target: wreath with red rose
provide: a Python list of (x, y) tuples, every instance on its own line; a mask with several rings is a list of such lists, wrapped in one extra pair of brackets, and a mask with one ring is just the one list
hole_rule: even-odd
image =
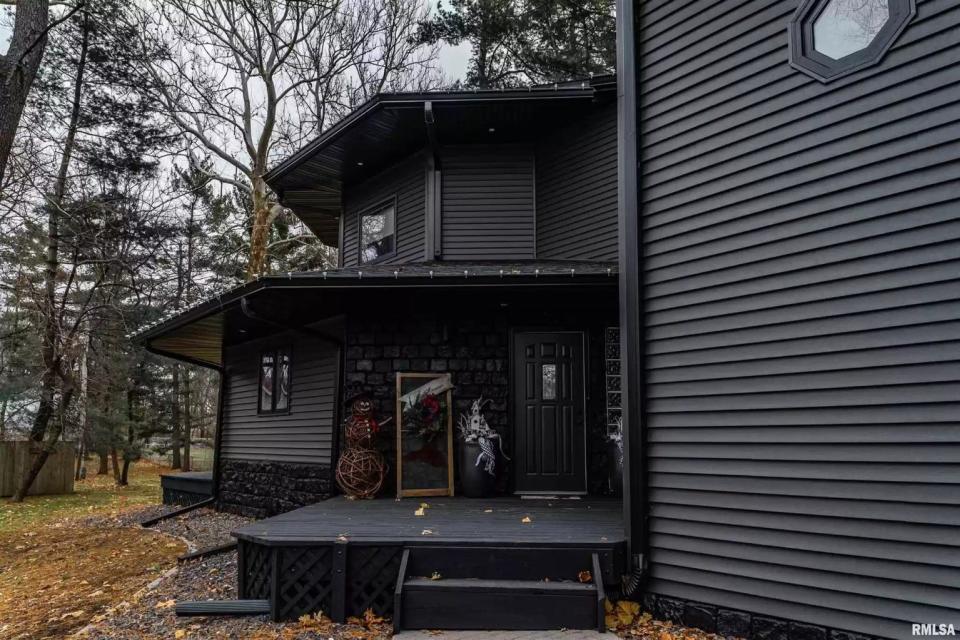
[(406, 406), (403, 412), (403, 422), (409, 429), (412, 434), (427, 442), (431, 441), (445, 431), (442, 418), (443, 410), (439, 397), (435, 394), (424, 394)]

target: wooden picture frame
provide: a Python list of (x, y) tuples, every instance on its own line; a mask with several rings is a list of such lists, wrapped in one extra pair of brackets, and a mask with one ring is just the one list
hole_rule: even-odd
[[(452, 379), (450, 373), (431, 373), (397, 372), (396, 378), (396, 475), (397, 497), (454, 496)], [(403, 418), (404, 409), (413, 394), (434, 393), (441, 402), (441, 419), (445, 431), (429, 442), (424, 442), (405, 428)], [(445, 469), (436, 466), (438, 459), (445, 459)], [(421, 453), (432, 454), (419, 456), (416, 462), (411, 457)]]

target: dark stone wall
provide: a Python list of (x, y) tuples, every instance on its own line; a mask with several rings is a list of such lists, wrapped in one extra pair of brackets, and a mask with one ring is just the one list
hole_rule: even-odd
[[(378, 421), (395, 415), (395, 372), (451, 372), (454, 385), (454, 422), (469, 409), (471, 402), (481, 395), (492, 402), (485, 406), (487, 422), (502, 435), (506, 452), (510, 456), (514, 436), (510, 411), (510, 328), (523, 329), (537, 327), (585, 331), (587, 335), (587, 369), (588, 489), (593, 495), (609, 492), (607, 465), (604, 333), (613, 313), (587, 302), (575, 309), (556, 310), (545, 303), (534, 309), (518, 305), (500, 306), (496, 300), (488, 301), (482, 307), (445, 300), (442, 312), (393, 311), (387, 318), (358, 313), (347, 317), (344, 384), (345, 392), (361, 387), (374, 397)], [(378, 444), (393, 469), (395, 434), (392, 421), (382, 431)], [(497, 490), (502, 493), (512, 491), (510, 476), (511, 463), (507, 462), (498, 473)], [(382, 495), (389, 495), (394, 491), (395, 474), (389, 473)]]
[(642, 596), (642, 604), (655, 618), (693, 627), (728, 638), (741, 638), (747, 640), (879, 640), (872, 637), (847, 631), (755, 614), (748, 612), (699, 603), (647, 593)]
[(333, 494), (331, 468), (327, 465), (294, 464), (290, 463), (226, 460), (221, 463), (221, 473), (217, 509), (254, 518), (269, 517), (329, 498)]

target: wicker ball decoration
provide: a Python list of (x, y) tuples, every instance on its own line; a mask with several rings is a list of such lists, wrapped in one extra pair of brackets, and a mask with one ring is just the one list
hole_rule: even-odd
[(347, 496), (362, 499), (372, 498), (381, 489), (385, 476), (386, 468), (382, 455), (376, 450), (365, 448), (347, 448), (341, 455), (337, 465), (336, 474), (336, 479), (339, 486)]
[(376, 424), (371, 418), (359, 418), (353, 415), (347, 422), (344, 432), (347, 448), (373, 448), (373, 437), (376, 431)]

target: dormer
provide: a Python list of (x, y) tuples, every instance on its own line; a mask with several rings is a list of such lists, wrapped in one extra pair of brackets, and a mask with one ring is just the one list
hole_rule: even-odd
[(340, 267), (442, 261), (499, 261), (545, 259), (616, 260), (616, 127), (615, 78), (610, 77), (518, 90), (379, 94), (265, 176), (270, 185), (289, 208), (326, 243), (340, 248)]

